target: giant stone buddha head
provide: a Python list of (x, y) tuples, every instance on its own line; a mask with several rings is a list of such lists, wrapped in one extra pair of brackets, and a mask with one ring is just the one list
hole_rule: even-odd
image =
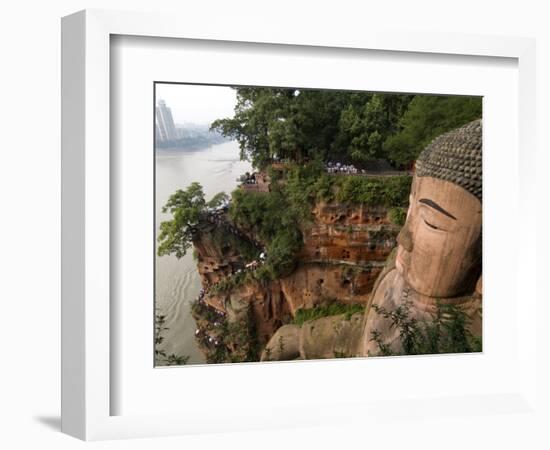
[(482, 214), (482, 120), (476, 120), (460, 128), (440, 136), (427, 146), (418, 158), (410, 196), (410, 204), (405, 224), (398, 237), (398, 247), (396, 259), (396, 268), (413, 290), (426, 296), (444, 298), (452, 297), (472, 292), (481, 272)]

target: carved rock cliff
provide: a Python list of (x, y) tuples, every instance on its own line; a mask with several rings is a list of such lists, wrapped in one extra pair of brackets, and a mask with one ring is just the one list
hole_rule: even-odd
[[(287, 276), (269, 282), (249, 281), (225, 291), (211, 289), (236, 273), (247, 270), (243, 253), (251, 249), (262, 250), (260, 244), (230, 224), (225, 217), (203, 226), (193, 241), (198, 269), (205, 293), (201, 301), (231, 324), (247, 317), (249, 325), (253, 327), (258, 346), (263, 346), (280, 326), (289, 322), (299, 309), (306, 309), (333, 300), (345, 303), (366, 303), (375, 281), (393, 247), (399, 227), (389, 222), (387, 209), (383, 207), (356, 206), (318, 202), (312, 210), (312, 223), (302, 231), (303, 245), (295, 270)], [(205, 319), (195, 314), (199, 327), (205, 327)]]

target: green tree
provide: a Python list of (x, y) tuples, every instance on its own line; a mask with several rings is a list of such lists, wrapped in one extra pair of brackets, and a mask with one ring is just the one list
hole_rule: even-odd
[(183, 257), (191, 245), (193, 234), (201, 218), (204, 214), (207, 208), (214, 208), (218, 206), (229, 197), (223, 192), (217, 194), (208, 202), (206, 202), (204, 192), (199, 182), (192, 182), (185, 191), (180, 189), (171, 195), (166, 204), (162, 209), (162, 213), (171, 213), (172, 219), (167, 221), (163, 221), (160, 225), (158, 256), (173, 254), (178, 258)]
[(434, 96), (415, 96), (409, 105), (399, 122), (400, 131), (389, 137), (384, 144), (384, 150), (392, 161), (401, 165), (406, 165), (415, 160), (426, 145), (432, 140), (439, 135), (463, 125), (482, 116), (482, 97)]
[(155, 360), (157, 365), (186, 365), (190, 358), (191, 357), (172, 353), (167, 355), (166, 351), (159, 348), (164, 341), (164, 331), (170, 329), (165, 326), (166, 322), (166, 316), (157, 312), (155, 315)]
[(410, 95), (400, 95), (372, 94), (365, 103), (350, 102), (341, 113), (339, 124), (339, 134), (336, 139), (343, 146), (347, 149), (346, 153), (352, 161), (358, 163), (385, 157), (383, 146), (386, 139), (398, 130), (398, 123), (412, 98)]
[(256, 168), (264, 168), (275, 159), (287, 159), (299, 162), (314, 159), (348, 161), (360, 166), (370, 160), (380, 158), (387, 159), (398, 165), (406, 165), (415, 160), (422, 149), (435, 137), (481, 116), (481, 97), (468, 97), (370, 93), (326, 90), (255, 88), (236, 88), (237, 98), (234, 117), (216, 120), (210, 128), (239, 141), (242, 159), (250, 160)]
[(257, 167), (262, 168), (275, 159), (285, 159), (301, 161), (318, 158), (324, 159), (337, 154), (346, 154), (348, 142), (344, 139), (337, 140), (340, 130), (339, 122), (342, 111), (350, 104), (359, 109), (371, 98), (371, 94), (339, 91), (257, 88), (237, 88), (237, 100), (234, 117), (216, 120), (210, 127), (239, 142), (241, 153), (241, 158), (249, 160)]
[(237, 102), (234, 109), (235, 113), (233, 118), (218, 119), (211, 124), (211, 130), (217, 130), (225, 136), (235, 139), (239, 142), (241, 153), (241, 159), (249, 160), (257, 167), (262, 167), (275, 157), (288, 157), (286, 153), (294, 145), (293, 124), (282, 124), (289, 116), (290, 103), (295, 91), (287, 89), (253, 88), (247, 87), (245, 88), (236, 88), (237, 94)]

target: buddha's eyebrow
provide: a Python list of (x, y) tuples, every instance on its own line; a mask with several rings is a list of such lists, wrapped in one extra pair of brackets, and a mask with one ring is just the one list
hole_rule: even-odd
[(427, 199), (423, 198), (419, 200), (419, 202), (431, 207), (445, 215), (455, 220), (458, 220), (454, 216), (444, 209), (439, 205), (433, 201), (429, 199)]

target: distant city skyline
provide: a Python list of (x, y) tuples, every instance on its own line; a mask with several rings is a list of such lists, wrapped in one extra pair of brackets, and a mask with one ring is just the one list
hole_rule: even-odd
[(223, 86), (191, 85), (189, 84), (156, 84), (156, 91), (157, 107), (162, 99), (171, 111), (172, 118), (175, 125), (179, 124), (190, 123), (204, 125), (212, 123), (215, 119), (230, 117), (234, 116), (234, 107), (236, 103), (236, 92), (229, 87)]
[(170, 108), (166, 104), (164, 100), (160, 99), (156, 107), (156, 129), (157, 139), (160, 141), (172, 141), (178, 139), (178, 135)]

